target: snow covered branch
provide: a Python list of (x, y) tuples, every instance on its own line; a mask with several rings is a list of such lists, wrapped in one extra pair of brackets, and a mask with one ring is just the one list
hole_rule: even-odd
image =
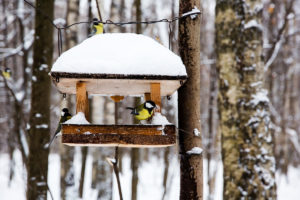
[(293, 5), (295, 1), (296, 0), (292, 0), (286, 10), (286, 12), (284, 18), (284, 22), (282, 26), (279, 30), (276, 38), (272, 45), (271, 49), (268, 54), (266, 63), (264, 69), (265, 72), (268, 71), (272, 63), (273, 63), (277, 56), (281, 46), (284, 36), (286, 28), (288, 24), (290, 12), (291, 14), (293, 10)]
[(6, 52), (1, 55), (0, 56), (0, 62), (1, 62), (9, 57), (16, 55), (20, 53), (25, 50), (28, 50), (33, 44), (33, 39), (34, 31), (30, 31), (23, 39), (24, 43), (21, 44), (15, 48), (4, 48), (0, 49), (0, 52)]

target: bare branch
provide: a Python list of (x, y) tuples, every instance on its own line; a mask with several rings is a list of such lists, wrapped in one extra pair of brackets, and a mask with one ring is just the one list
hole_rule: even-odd
[(289, 17), (288, 17), (291, 12), (293, 12), (293, 5), (295, 1), (296, 0), (291, 0), (291, 1), (287, 8), (286, 7), (286, 12), (284, 18), (284, 22), (282, 26), (279, 30), (276, 38), (272, 44), (272, 46), (269, 52), (266, 61), (267, 59), (264, 69), (266, 71), (268, 71), (269, 68), (274, 61), (278, 54), (279, 50), (281, 46), (285, 31), (286, 28), (289, 20)]
[(118, 147), (116, 147), (115, 150), (115, 162), (112, 163), (113, 165), (114, 172), (116, 176), (118, 187), (119, 194), (120, 200), (124, 200), (123, 199), (122, 193), (120, 180), (119, 175), (118, 160)]
[[(28, 148), (28, 143), (25, 136), (23, 135), (26, 133), (26, 129), (25, 128), (21, 128), (21, 119), (24, 119), (24, 116), (22, 112), (22, 107), (25, 96), (19, 99), (15, 90), (13, 86), (3, 75), (1, 72), (0, 75), (2, 78), (4, 82), (6, 88), (14, 99), (15, 115), (15, 119), (17, 135), (18, 144), (19, 144), (23, 160), (26, 165), (27, 161), (27, 155), (26, 151)], [(22, 139), (23, 137), (23, 141)]]

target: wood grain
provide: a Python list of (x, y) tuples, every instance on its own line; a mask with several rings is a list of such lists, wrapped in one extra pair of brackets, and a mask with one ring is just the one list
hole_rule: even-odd
[(131, 134), (140, 135), (174, 135), (175, 133), (175, 126), (173, 125), (165, 125), (165, 128), (161, 125), (105, 125), (81, 124), (75, 125), (77, 124), (62, 124), (62, 133), (65, 134), (82, 134), (86, 135), (91, 134), (110, 134), (133, 135)]
[[(76, 84), (78, 81), (82, 81), (86, 83), (86, 89), (89, 94), (97, 94), (111, 96), (117, 95), (120, 96), (142, 96), (146, 93), (150, 93), (151, 89), (150, 84), (153, 83), (160, 83), (161, 87), (161, 96), (170, 96), (185, 82), (186, 78), (180, 79), (182, 78), (176, 79), (167, 79), (155, 80), (144, 78), (146, 79), (110, 79), (102, 78), (104, 79), (78, 77), (74, 78), (69, 78), (52, 76), (52, 80), (57, 88), (61, 93), (72, 94), (76, 94)], [(58, 83), (56, 79), (56, 78), (58, 78)]]
[(151, 83), (151, 90), (150, 97), (151, 95), (151, 100), (155, 102), (155, 104), (159, 107), (158, 111), (160, 112), (161, 106), (161, 88), (160, 83)]
[(86, 119), (88, 119), (89, 113), (88, 98), (86, 90), (86, 83), (84, 82), (80, 82), (80, 81), (76, 83), (76, 113), (81, 112), (83, 112), (85, 115)]
[(114, 146), (131, 147), (135, 146), (136, 147), (159, 147), (175, 145), (176, 141), (176, 139), (175, 135), (137, 135), (133, 134), (129, 135), (117, 134), (92, 134), (88, 135), (80, 134), (63, 134), (62, 137), (62, 142), (66, 144), (70, 144), (84, 146)]
[(160, 125), (84, 125), (66, 124), (62, 124), (62, 142), (68, 145), (93, 146), (113, 146), (136, 147), (161, 147), (174, 145), (176, 142), (175, 125), (166, 125), (164, 128)]

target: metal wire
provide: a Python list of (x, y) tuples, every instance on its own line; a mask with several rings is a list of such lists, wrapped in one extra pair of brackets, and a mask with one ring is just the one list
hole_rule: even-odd
[[(201, 14), (201, 11), (197, 12), (194, 12), (180, 16), (181, 17), (175, 17), (171, 19), (164, 19), (145, 21), (138, 21), (118, 22), (113, 22), (112, 20), (108, 20), (104, 21), (101, 19), (96, 22), (109, 25), (121, 26), (128, 25), (147, 24), (164, 23), (169, 23), (169, 49), (170, 47), (170, 35), (172, 31), (171, 24), (172, 23), (176, 21), (181, 19), (186, 18), (192, 15), (196, 15)], [(59, 56), (61, 55), (62, 51), (62, 35), (61, 30), (64, 30), (76, 25), (85, 24), (90, 24), (94, 22), (95, 21), (86, 21), (76, 22), (72, 24), (63, 26), (64, 27), (57, 26), (50, 17), (43, 12), (38, 8), (31, 3), (26, 0), (24, 0), (24, 2), (33, 8), (42, 15), (57, 29), (58, 33), (58, 40), (57, 38), (58, 44), (58, 52)]]

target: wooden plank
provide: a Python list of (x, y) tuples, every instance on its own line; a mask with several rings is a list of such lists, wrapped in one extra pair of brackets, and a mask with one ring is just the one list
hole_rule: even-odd
[(102, 74), (82, 73), (77, 73), (59, 72), (51, 72), (51, 75), (54, 79), (59, 78), (66, 78), (85, 79), (126, 79), (145, 80), (185, 80), (187, 79), (187, 75), (172, 76), (173, 75), (150, 75), (130, 74)]
[(84, 113), (87, 120), (88, 120), (89, 112), (88, 97), (86, 89), (86, 83), (84, 82), (77, 82), (76, 85), (76, 113), (81, 112), (83, 112)]
[(76, 84), (78, 81), (82, 81), (86, 83), (86, 89), (89, 94), (96, 94), (112, 96), (116, 95), (121, 96), (142, 96), (146, 93), (151, 93), (150, 83), (161, 83), (161, 96), (170, 96), (186, 81), (181, 79), (175, 80), (158, 80), (136, 79), (91, 79), (85, 78), (87, 79), (81, 78), (60, 78), (56, 81), (55, 77), (51, 77), (53, 82), (57, 88), (61, 93), (72, 94), (76, 94)]
[(171, 146), (175, 144), (176, 142), (175, 125), (168, 125), (164, 126), (158, 125), (90, 125), (62, 124), (62, 142), (65, 144), (75, 146), (111, 146), (134, 147), (162, 147)]
[(160, 111), (161, 105), (161, 90), (160, 83), (151, 83), (151, 90), (150, 97), (151, 95), (151, 100), (155, 102), (155, 104), (159, 107), (159, 111)]
[(94, 134), (117, 134), (124, 135), (128, 134), (143, 135), (175, 135), (175, 126), (173, 125), (165, 125), (164, 127), (161, 125), (100, 125), (84, 124), (80, 125), (72, 124), (62, 124), (62, 133), (65, 134), (81, 134), (85, 135)]
[(78, 146), (83, 147), (81, 146), (96, 147), (114, 147), (118, 146), (119, 147), (136, 148), (160, 148), (174, 146), (175, 144), (176, 143), (168, 144), (147, 145), (131, 144), (121, 144), (115, 143), (101, 144), (97, 144), (83, 143), (85, 144), (79, 143), (62, 143), (69, 146)]
[(161, 147), (175, 145), (176, 143), (176, 135), (138, 135), (132, 134), (128, 135), (118, 134), (91, 134), (87, 135), (81, 134), (62, 134), (62, 142), (69, 145), (88, 146), (108, 146), (137, 147)]

